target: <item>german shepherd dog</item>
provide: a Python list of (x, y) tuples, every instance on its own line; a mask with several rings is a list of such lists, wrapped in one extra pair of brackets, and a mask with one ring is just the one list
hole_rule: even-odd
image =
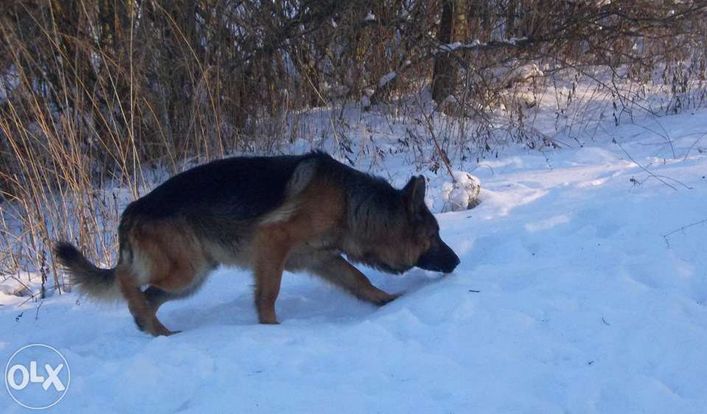
[(174, 176), (143, 197), (129, 204), (122, 215), (119, 227), (119, 258), (115, 269), (101, 269), (92, 264), (71, 243), (59, 242), (55, 247), (56, 256), (80, 290), (95, 298), (124, 298), (139, 328), (155, 336), (172, 334), (155, 316), (159, 306), (168, 300), (186, 296), (196, 291), (209, 272), (220, 264), (252, 268), (255, 278), (255, 303), (260, 323), (277, 324), (275, 302), (279, 292), (283, 271), (306, 271), (321, 277), (361, 299), (379, 305), (388, 303), (397, 297), (377, 288), (347, 260), (368, 265), (386, 272), (399, 274), (413, 267), (449, 273), (459, 264), (459, 257), (440, 239), (438, 223), (424, 203), (425, 181), (422, 176), (412, 177), (402, 190), (395, 189), (383, 179), (360, 172), (335, 160), (325, 153), (316, 152), (300, 156), (246, 157), (227, 158), (199, 166)]

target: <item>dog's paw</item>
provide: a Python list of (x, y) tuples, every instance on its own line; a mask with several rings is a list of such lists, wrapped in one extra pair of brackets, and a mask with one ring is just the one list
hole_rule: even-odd
[(367, 295), (364, 299), (378, 306), (382, 306), (387, 304), (398, 298), (401, 294), (390, 294), (381, 290), (377, 290)]

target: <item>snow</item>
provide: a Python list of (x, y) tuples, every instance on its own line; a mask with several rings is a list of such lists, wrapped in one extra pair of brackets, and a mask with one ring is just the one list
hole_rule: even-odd
[(452, 43), (444, 44), (439, 45), (439, 50), (443, 52), (451, 52), (456, 50), (462, 47), (462, 43), (457, 41)]
[(527, 37), (512, 37), (508, 39), (499, 39), (488, 42), (482, 42), (478, 39), (475, 39), (468, 43), (455, 42), (438, 45), (437, 50), (444, 52), (452, 52), (461, 49), (471, 50), (484, 48), (495, 45), (508, 45), (515, 46), (519, 43), (527, 41)]
[(378, 88), (381, 88), (385, 86), (391, 81), (397, 77), (397, 73), (395, 71), (391, 71), (380, 78), (378, 84)]
[[(252, 302), (251, 279), (247, 271), (223, 268), (215, 272), (201, 291), (188, 299), (167, 303), (159, 312), (164, 325), (184, 332), (167, 338), (151, 338), (137, 331), (124, 304), (110, 306), (93, 304), (73, 293), (51, 297), (40, 304), (0, 292), (0, 357), (4, 361), (25, 343), (44, 343), (61, 350), (71, 367), (71, 387), (53, 412), (151, 412), (376, 412), (701, 413), (707, 404), (707, 221), (707, 143), (707, 110), (606, 128), (583, 145), (542, 152), (512, 147), (493, 158), (464, 168), (482, 182), (481, 202), (475, 209), (438, 214), (443, 239), (458, 252), (462, 263), (452, 275), (442, 275), (415, 269), (400, 277), (363, 269), (378, 287), (404, 295), (382, 308), (363, 303), (307, 275), (285, 275), (277, 307), (281, 325), (258, 325)], [(390, 157), (388, 167), (397, 182), (414, 173), (411, 167)], [(449, 178), (431, 179), (428, 194), (433, 205)], [(3, 392), (0, 409), (4, 414), (24, 411)], [(658, 122), (668, 138), (649, 132)]]
[[(440, 192), (435, 198), (440, 199), (442, 206), (441, 211), (445, 212), (450, 211), (460, 211), (467, 210), (476, 206), (479, 202), (479, 196), (481, 188), (481, 184), (479, 179), (467, 172), (457, 170), (452, 172), (453, 181), (444, 183)], [(429, 204), (434, 206), (434, 199), (432, 199)]]

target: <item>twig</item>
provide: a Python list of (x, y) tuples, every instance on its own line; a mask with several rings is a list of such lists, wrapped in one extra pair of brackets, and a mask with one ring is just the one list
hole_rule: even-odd
[(38, 320), (38, 317), (39, 311), (43, 304), (44, 300), (40, 300), (40, 301), (36, 309), (35, 316), (35, 320)]
[(669, 232), (663, 235), (667, 247), (670, 248), (669, 239), (670, 236), (678, 232), (684, 231), (685, 230), (691, 227), (706, 223), (707, 223), (707, 219), (704, 219), (699, 221), (688, 224)]
[(672, 153), (673, 159), (677, 158), (673, 142), (671, 138), (669, 133), (657, 119), (653, 119), (658, 126), (663, 130), (663, 134), (650, 128), (639, 124), (633, 124), (636, 126), (650, 132), (663, 138), (669, 146)]
[(620, 148), (629, 159), (640, 168), (651, 176), (672, 189), (678, 192), (678, 188), (677, 188), (666, 181), (669, 180), (679, 184), (689, 190), (694, 189), (678, 180), (666, 176), (658, 175), (654, 173), (635, 160), (617, 141), (615, 141), (616, 145)]
[(706, 134), (702, 134), (697, 140), (696, 139), (693, 143), (688, 149), (683, 159), (683, 161), (688, 159), (689, 154), (696, 145), (706, 136), (707, 136), (707, 133), (704, 133)]
[(432, 139), (437, 153), (445, 167), (449, 175), (453, 182), (457, 182), (452, 171), (446, 152), (442, 150), (441, 146), (440, 146), (434, 131), (434, 125), (433, 120), (434, 110), (431, 115), (427, 115), (424, 110), (424, 105), (420, 102), (419, 102), (421, 113), (427, 125), (428, 130)]

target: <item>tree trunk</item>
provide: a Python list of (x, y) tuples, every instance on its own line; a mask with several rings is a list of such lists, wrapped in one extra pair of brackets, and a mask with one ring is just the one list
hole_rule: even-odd
[[(466, 30), (467, 20), (465, 10), (465, 0), (443, 0), (441, 19), (437, 37), (438, 42), (443, 45), (458, 40), (462, 40), (466, 34)], [(432, 86), (432, 98), (437, 104), (441, 104), (447, 97), (453, 94), (457, 76), (457, 68), (448, 53), (443, 52), (436, 55), (434, 63)]]

